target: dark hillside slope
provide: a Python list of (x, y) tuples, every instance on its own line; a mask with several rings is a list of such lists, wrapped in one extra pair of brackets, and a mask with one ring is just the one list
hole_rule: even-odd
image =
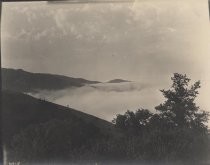
[(98, 83), (100, 82), (94, 81), (90, 81), (85, 79), (79, 78), (75, 78), (59, 75), (49, 74), (37, 73), (33, 73), (27, 72), (21, 69), (16, 70), (14, 69), (9, 69), (3, 68), (1, 69), (2, 75), (2, 88), (7, 90), (11, 90), (21, 92), (33, 92), (37, 90), (55, 90), (64, 89), (70, 87), (80, 87), (85, 85), (86, 84), (91, 84)]
[(23, 94), (15, 92), (7, 91), (2, 91), (2, 106), (3, 126), (3, 130), (6, 141), (10, 141), (13, 135), (19, 132), (24, 129), (30, 125), (38, 124), (47, 122), (54, 119), (63, 120), (70, 120), (75, 121), (79, 119), (84, 123), (91, 124), (100, 129), (103, 134), (117, 134), (118, 131), (116, 131), (114, 125), (106, 121), (85, 113), (69, 108), (55, 104), (42, 100), (36, 99), (30, 96)]

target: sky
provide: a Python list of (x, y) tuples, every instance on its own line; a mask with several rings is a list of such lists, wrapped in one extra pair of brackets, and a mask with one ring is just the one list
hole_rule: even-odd
[(210, 77), (210, 63), (209, 50), (210, 46), (209, 23), (208, 4), (208, 0), (178, 0), (174, 1), (162, 0), (140, 0), (132, 3), (67, 4), (55, 4), (44, 2), (3, 3), (2, 10), (2, 27), (1, 31), (2, 53), (2, 66), (8, 68), (21, 68), (28, 71), (59, 74), (74, 77), (82, 77), (90, 80), (107, 81), (112, 79), (119, 78), (140, 82), (153, 83), (160, 87), (166, 88), (170, 86), (170, 78), (174, 72), (187, 74), (194, 81), (201, 80), (201, 87), (199, 102), (203, 109), (210, 110), (210, 106), (208, 102), (210, 95), (210, 87), (209, 83)]

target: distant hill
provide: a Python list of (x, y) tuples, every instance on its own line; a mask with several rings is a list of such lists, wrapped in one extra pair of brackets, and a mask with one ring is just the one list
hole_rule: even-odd
[(108, 83), (118, 83), (127, 82), (131, 82), (131, 81), (120, 79), (114, 79), (107, 82)]
[(3, 68), (1, 69), (2, 75), (2, 88), (5, 89), (21, 92), (32, 92), (38, 90), (55, 90), (64, 89), (70, 87), (79, 87), (83, 86), (87, 84), (91, 84), (100, 83), (97, 81), (92, 81), (80, 78), (75, 78), (59, 75), (50, 74), (36, 73), (32, 73), (25, 71), (21, 69), (16, 70), (14, 69), (9, 69)]
[(30, 125), (44, 123), (53, 119), (62, 120), (73, 120), (71, 121), (81, 120), (82, 122), (91, 124), (100, 129), (102, 133), (107, 134), (118, 134), (116, 130), (112, 123), (88, 114), (66, 107), (42, 100), (34, 98), (30, 96), (20, 93), (8, 91), (2, 91), (2, 109), (3, 123), (4, 125), (3, 130), (6, 141), (11, 139), (13, 135), (17, 133)]

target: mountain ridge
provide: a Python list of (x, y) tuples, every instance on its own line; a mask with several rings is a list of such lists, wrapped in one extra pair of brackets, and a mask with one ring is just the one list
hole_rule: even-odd
[[(73, 87), (81, 87), (86, 85), (99, 84), (104, 82), (88, 80), (83, 78), (77, 78), (54, 74), (48, 73), (35, 73), (26, 71), (22, 69), (2, 68), (1, 67), (2, 81), (2, 89), (6, 90), (10, 90), (18, 92), (26, 93), (30, 92), (35, 93), (41, 90), (60, 90)], [(128, 82), (132, 82), (132, 81), (121, 79), (112, 79), (112, 80), (105, 82), (107, 83), (114, 84)]]
[(119, 83), (128, 82), (132, 82), (132, 81), (121, 79), (115, 79), (107, 81), (107, 83)]
[(43, 73), (33, 73), (22, 70), (24, 69), (19, 69), (1, 68), (2, 80), (2, 88), (6, 90), (8, 89), (11, 90), (19, 92), (34, 92), (38, 90), (56, 90), (63, 89), (71, 87), (79, 87), (83, 86), (87, 84), (94, 84), (101, 83), (98, 81), (94, 81), (88, 80), (81, 78), (76, 78), (53, 74)]

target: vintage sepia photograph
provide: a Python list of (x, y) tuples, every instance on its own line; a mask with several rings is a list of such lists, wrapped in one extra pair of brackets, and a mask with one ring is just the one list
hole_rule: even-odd
[(82, 0), (70, 0), (68, 1), (48, 1), (2, 2), (1, 10), (1, 68), (2, 90), (1, 95), (3, 160), (5, 165), (164, 165), (210, 165), (210, 36), (209, 7), (208, 0)]

